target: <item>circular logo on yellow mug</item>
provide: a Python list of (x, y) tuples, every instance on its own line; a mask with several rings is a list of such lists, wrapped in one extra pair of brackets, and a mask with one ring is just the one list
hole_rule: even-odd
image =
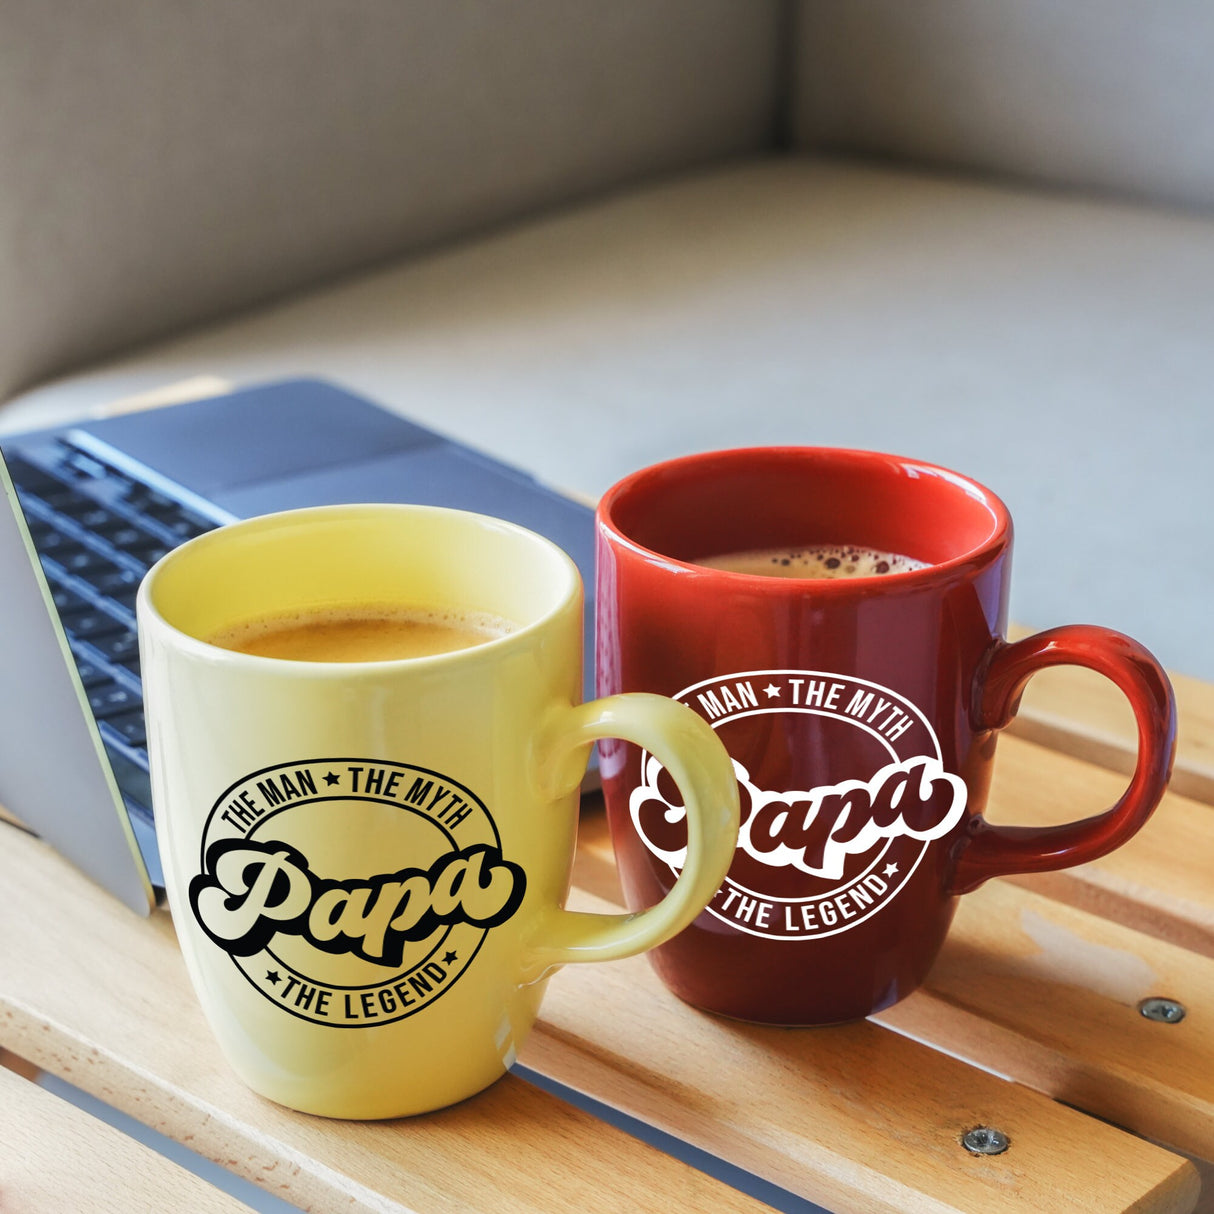
[(338, 1027), (366, 1027), (394, 1022), (418, 1012), (442, 996), (469, 966), (490, 929), (508, 920), (521, 904), (527, 880), (521, 867), (503, 857), (499, 833), (484, 803), (463, 785), (433, 770), (371, 759), (332, 758), (281, 764), (256, 771), (230, 786), (214, 802), (203, 831), (199, 872), (189, 884), (189, 904), (204, 933), (230, 956), (245, 978), (269, 1000), (297, 1017)]

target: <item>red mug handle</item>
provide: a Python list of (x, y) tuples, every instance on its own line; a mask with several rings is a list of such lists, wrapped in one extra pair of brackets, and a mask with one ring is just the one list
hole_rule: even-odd
[(1127, 695), (1139, 729), (1137, 764), (1126, 793), (1107, 811), (1072, 823), (1046, 827), (994, 826), (978, 815), (971, 820), (968, 834), (959, 853), (949, 892), (957, 895), (970, 891), (991, 877), (1056, 870), (1096, 860), (1124, 843), (1142, 827), (1160, 801), (1170, 776), (1176, 743), (1176, 709), (1172, 687), (1162, 668), (1145, 648), (1124, 634), (1096, 626), (1074, 625), (1052, 629), (1013, 643), (997, 643), (978, 675), (975, 728), (984, 732), (1006, 727), (1017, 711), (1023, 689), (1032, 675), (1045, 667), (1068, 664), (1089, 668), (1109, 678)]

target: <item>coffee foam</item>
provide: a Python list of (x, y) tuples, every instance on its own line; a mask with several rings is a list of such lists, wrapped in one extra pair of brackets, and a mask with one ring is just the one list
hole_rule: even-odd
[(457, 609), (426, 608), (391, 604), (340, 604), (327, 607), (304, 607), (294, 610), (268, 614), (229, 625), (206, 638), (208, 643), (227, 650), (244, 651), (266, 637), (294, 629), (380, 622), (430, 629), (477, 633), (482, 639), (478, 643), (499, 639), (515, 631), (516, 624), (492, 613)]
[(925, 568), (927, 563), (908, 556), (854, 545), (827, 544), (795, 548), (775, 548), (747, 550), (698, 559), (696, 563), (706, 567), (754, 575), (809, 579), (831, 579), (882, 576)]

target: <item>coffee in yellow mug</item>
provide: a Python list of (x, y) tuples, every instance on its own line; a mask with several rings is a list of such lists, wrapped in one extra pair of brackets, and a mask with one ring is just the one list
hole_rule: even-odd
[[(296, 1109), (341, 1118), (381, 1118), (425, 1112), (461, 1100), (488, 1086), (510, 1066), (534, 1022), (548, 975), (563, 963), (617, 959), (659, 944), (691, 922), (714, 894), (733, 856), (738, 826), (736, 782), (727, 754), (709, 727), (688, 709), (662, 697), (630, 693), (580, 705), (582, 589), (576, 566), (557, 546), (519, 527), (483, 516), (422, 506), (363, 505), (293, 511), (234, 524), (191, 541), (159, 561), (139, 589), (138, 612), (154, 807), (169, 901), (191, 980), (221, 1048), (238, 1075), (259, 1094)], [(599, 737), (622, 737), (657, 754), (680, 788), (689, 825), (688, 858), (681, 877), (663, 902), (636, 915), (596, 915), (563, 910), (574, 851), (581, 780), (591, 744)]]

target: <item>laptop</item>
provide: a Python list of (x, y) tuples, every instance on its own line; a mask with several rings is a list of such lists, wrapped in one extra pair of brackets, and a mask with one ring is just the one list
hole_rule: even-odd
[(175, 545), (237, 519), (298, 507), (355, 502), (404, 502), (461, 508), (510, 520), (548, 537), (574, 557), (586, 587), (586, 693), (593, 687), (593, 512), (528, 475), (320, 380), (300, 380), (268, 384), (171, 407), (6, 438), (0, 450), (0, 804), (131, 908), (146, 914), (164, 893), (151, 802), (134, 613), (135, 592), (147, 568)]

